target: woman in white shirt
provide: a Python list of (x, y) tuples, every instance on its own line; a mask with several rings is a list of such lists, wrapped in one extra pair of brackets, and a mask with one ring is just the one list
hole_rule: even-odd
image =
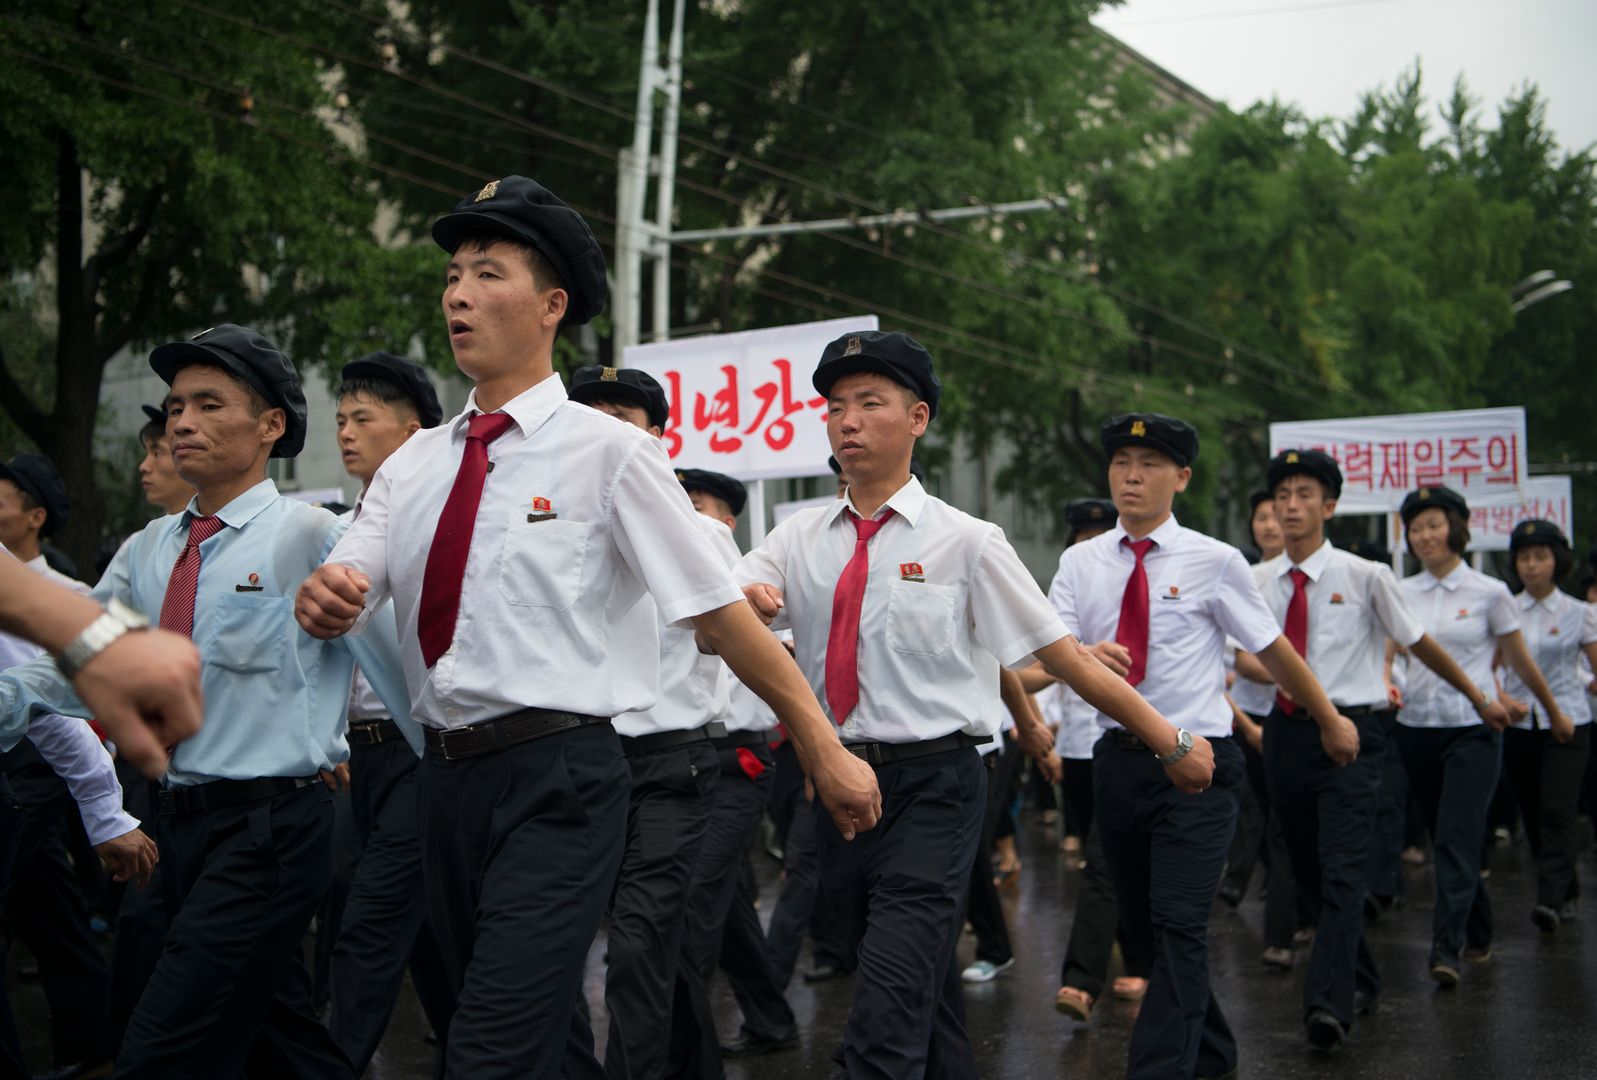
[(1502, 699), (1515, 721), (1504, 736), (1504, 769), (1522, 812), (1527, 838), (1538, 861), (1537, 901), (1531, 921), (1546, 934), (1556, 932), (1563, 920), (1573, 917), (1579, 889), (1574, 860), (1577, 804), (1590, 753), (1591, 715), (1580, 660), (1597, 661), (1597, 608), (1558, 589), (1557, 583), (1567, 577), (1574, 558), (1568, 540), (1553, 522), (1531, 519), (1515, 526), (1510, 542), (1512, 574), (1522, 587), (1517, 599), (1527, 646), (1550, 686), (1564, 716), (1564, 724), (1555, 724), (1545, 712), (1531, 703), (1524, 682), (1511, 668), (1502, 675)]
[(1490, 958), (1492, 919), (1488, 895), (1480, 875), (1487, 811), (1500, 775), (1502, 732), (1510, 719), (1504, 705), (1495, 699), (1491, 662), (1497, 653), (1518, 673), (1551, 717), (1566, 723), (1542, 675), (1526, 648), (1518, 605), (1503, 583), (1471, 569), (1462, 558), (1469, 539), (1467, 502), (1458, 493), (1441, 486), (1419, 488), (1405, 499), (1401, 511), (1410, 550), (1423, 565), (1421, 573), (1400, 582), (1405, 597), (1427, 633), (1439, 642), (1466, 673), (1478, 691), (1471, 701), (1423, 665), (1409, 665), (1405, 704), (1400, 713), (1397, 742), (1412, 785), (1434, 839), (1436, 899), (1429, 974), (1442, 987), (1456, 986), (1460, 979), (1460, 959), (1480, 963)]

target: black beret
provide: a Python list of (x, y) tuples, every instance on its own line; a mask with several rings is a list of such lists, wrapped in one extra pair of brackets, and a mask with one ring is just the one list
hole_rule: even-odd
[(1255, 512), (1260, 504), (1265, 503), (1273, 503), (1274, 497), (1272, 491), (1261, 491), (1252, 492), (1249, 497), (1250, 509), (1250, 515)]
[(1515, 526), (1510, 538), (1510, 551), (1515, 554), (1524, 547), (1540, 545), (1571, 550), (1570, 542), (1561, 529), (1553, 522), (1542, 519), (1528, 519)]
[(395, 385), (409, 397), (415, 406), (423, 428), (434, 428), (442, 422), (443, 411), (428, 373), (422, 366), (414, 362), (386, 352), (379, 351), (371, 353), (345, 365), (341, 371), (340, 380), (363, 379), (379, 380)]
[(271, 457), (293, 458), (303, 449), (307, 428), (307, 406), (299, 376), (291, 361), (257, 330), (233, 324), (222, 324), (204, 331), (188, 341), (167, 343), (156, 348), (150, 355), (150, 367), (170, 386), (180, 368), (198, 363), (219, 367), (238, 377), (258, 391), (269, 405), (285, 411), (285, 430), (272, 449)]
[(826, 346), (812, 378), (813, 385), (819, 394), (828, 395), (837, 380), (846, 375), (862, 372), (877, 372), (909, 388), (928, 404), (930, 417), (935, 419), (942, 386), (935, 373), (931, 356), (924, 347), (907, 335), (899, 332), (858, 331), (843, 335)]
[(583, 217), (536, 181), (514, 174), (491, 182), (462, 199), (451, 212), (433, 222), (432, 237), (451, 256), (468, 236), (502, 237), (531, 245), (551, 264), (568, 296), (568, 309), (562, 324), (584, 325), (603, 310), (607, 297), (606, 265), (602, 251)]
[(1118, 518), (1118, 513), (1112, 501), (1099, 498), (1081, 498), (1069, 502), (1065, 509), (1066, 521), (1072, 529), (1101, 526), (1107, 529), (1115, 524)]
[(1267, 470), (1267, 485), (1272, 494), (1283, 480), (1293, 475), (1306, 475), (1318, 480), (1328, 489), (1331, 499), (1339, 498), (1343, 484), (1343, 476), (1335, 459), (1321, 450), (1313, 449), (1287, 449), (1270, 460)]
[(1430, 486), (1419, 488), (1406, 496), (1400, 508), (1400, 517), (1406, 528), (1417, 514), (1426, 509), (1433, 507), (1454, 511), (1467, 521), (1470, 515), (1467, 503), (1461, 494), (1445, 486)]
[(664, 389), (653, 377), (639, 369), (589, 365), (573, 373), (569, 396), (571, 400), (584, 404), (610, 398), (620, 398), (631, 401), (645, 410), (650, 425), (664, 428), (669, 421), (670, 411)]
[(159, 424), (164, 426), (167, 420), (167, 413), (164, 407), (160, 406), (145, 405), (141, 405), (141, 409), (148, 418), (149, 422)]
[(734, 478), (712, 471), (697, 469), (679, 469), (675, 474), (686, 491), (703, 491), (726, 502), (734, 516), (740, 515), (746, 504), (747, 494), (745, 485)]
[(1189, 466), (1198, 456), (1198, 434), (1195, 428), (1183, 420), (1155, 413), (1130, 413), (1112, 417), (1101, 426), (1100, 438), (1103, 449), (1108, 456), (1124, 446), (1146, 446), (1165, 454), (1182, 467)]
[(1348, 552), (1364, 559), (1386, 565), (1391, 565), (1391, 555), (1386, 545), (1380, 541), (1363, 538), (1355, 538), (1345, 542), (1342, 546)]
[(8, 463), (0, 464), (0, 479), (9, 480), (46, 511), (47, 515), (39, 536), (51, 536), (67, 523), (70, 511), (70, 501), (65, 484), (52, 462), (45, 456), (35, 453), (19, 453)]

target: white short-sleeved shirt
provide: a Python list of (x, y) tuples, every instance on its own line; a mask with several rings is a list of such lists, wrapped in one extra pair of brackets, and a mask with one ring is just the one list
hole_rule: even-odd
[[(1561, 711), (1577, 726), (1591, 722), (1592, 715), (1587, 692), (1591, 677), (1582, 671), (1583, 647), (1597, 642), (1597, 607), (1556, 589), (1539, 602), (1526, 590), (1516, 597), (1528, 651), (1542, 673)], [(1523, 728), (1547, 729), (1549, 725), (1545, 712), (1513, 668), (1505, 666), (1501, 673), (1504, 692), (1531, 705), (1531, 713), (1515, 726)]]
[(1038, 696), (1045, 721), (1055, 729), (1055, 750), (1063, 758), (1071, 760), (1090, 760), (1093, 755), (1093, 747), (1102, 733), (1097, 721), (1098, 711), (1065, 683), (1056, 683), (1041, 690)]
[[(1035, 650), (1069, 635), (997, 525), (971, 517), (927, 493), (913, 477), (885, 504), (895, 512), (868, 543), (869, 573), (860, 615), (858, 673), (860, 700), (839, 732), (844, 741), (903, 743), (928, 740), (961, 731), (986, 737), (998, 728), (998, 711), (987, 706), (999, 697), (997, 661), (1014, 669), (1028, 664)], [(772, 584), (784, 593), (785, 607), (773, 626), (792, 627), (800, 668), (830, 716), (825, 687), (826, 654), (836, 584), (855, 550), (856, 530), (844, 511), (852, 508), (851, 498), (826, 506), (800, 511), (775, 528), (738, 566), (739, 582)]]
[[(1268, 715), (1275, 706), (1276, 688), (1273, 683), (1265, 683), (1246, 678), (1238, 672), (1230, 690), (1230, 696), (1240, 710), (1252, 717), (1263, 717)], [(1231, 658), (1227, 669), (1235, 671), (1235, 652), (1242, 651), (1240, 645), (1233, 639), (1228, 638), (1226, 646)]]
[[(1225, 699), (1225, 650), (1228, 635), (1249, 652), (1260, 652), (1280, 637), (1280, 626), (1265, 604), (1244, 558), (1236, 548), (1182, 527), (1173, 515), (1149, 535), (1156, 543), (1143, 560), (1149, 583), (1149, 644), (1145, 678), (1136, 689), (1172, 724), (1209, 739), (1231, 735), (1232, 711)], [(1120, 542), (1129, 535), (1118, 521), (1114, 529), (1065, 549), (1048, 595), (1065, 624), (1076, 627), (1083, 643), (1115, 640), (1124, 592), (1136, 562), (1134, 554)], [(1119, 726), (1111, 718), (1100, 713), (1098, 723), (1105, 729)]]
[[(357, 665), (353, 676), (348, 713), (349, 722), (366, 722), (389, 718), (389, 711)], [(358, 498), (356, 507), (339, 516), (341, 521), (352, 524), (360, 509), (360, 502)]]
[[(659, 694), (656, 702), (650, 709), (618, 715), (613, 722), (618, 735), (637, 737), (669, 731), (692, 730), (712, 721), (723, 720), (727, 712), (730, 673), (719, 656), (703, 654), (697, 647), (694, 629), (667, 625), (660, 628)], [(730, 573), (742, 555), (730, 530), (723, 523), (702, 514), (696, 514), (704, 545), (719, 556)], [(639, 602), (653, 607), (653, 599), (645, 597)]]
[[(1390, 568), (1336, 548), (1328, 540), (1298, 566), (1309, 578), (1305, 588), (1308, 606), (1308, 664), (1333, 702), (1340, 707), (1386, 706), (1388, 699), (1384, 674), (1385, 640), (1390, 637), (1406, 648), (1421, 639), (1425, 630), (1410, 609)], [(1252, 568), (1261, 591), (1279, 625), (1284, 626), (1294, 588), (1289, 573), (1295, 566), (1285, 553)]]
[[(1518, 606), (1504, 582), (1487, 576), (1462, 562), (1442, 580), (1425, 571), (1402, 580), (1399, 587), (1425, 632), (1445, 649), (1475, 686), (1490, 699), (1496, 697), (1491, 665), (1498, 637), (1521, 629)], [(1407, 666), (1404, 705), (1397, 718), (1408, 727), (1443, 728), (1469, 726), (1483, 723), (1471, 700), (1421, 663), (1410, 662)]]
[[(461, 463), (469, 417), (477, 411), (474, 392), (454, 421), (416, 433), (384, 462), (362, 500), (362, 512), (327, 560), (353, 567), (371, 578), (366, 615), (392, 597), (415, 719), (433, 728), (458, 728), (530, 707), (609, 717), (653, 706), (658, 688), (658, 623), (676, 624), (743, 599), (722, 559), (705, 542), (694, 511), (657, 438), (567, 398), (561, 378), (553, 374), (503, 406), (515, 423), (488, 448), (490, 464), (464, 572), (453, 645), (430, 669), (423, 660), (416, 629), (426, 563), (439, 518)], [(655, 606), (639, 603), (647, 592)]]

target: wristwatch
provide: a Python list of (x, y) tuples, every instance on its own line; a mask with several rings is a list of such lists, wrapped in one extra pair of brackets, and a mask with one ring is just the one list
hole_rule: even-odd
[(1190, 752), (1194, 745), (1194, 739), (1190, 732), (1184, 729), (1178, 729), (1176, 747), (1168, 755), (1156, 756), (1156, 761), (1162, 766), (1169, 766), (1179, 761)]
[(64, 647), (56, 658), (57, 667), (68, 680), (74, 679), (86, 664), (122, 635), (130, 631), (149, 629), (149, 620), (145, 615), (116, 599), (111, 599), (106, 606), (105, 611), (84, 628), (77, 638)]

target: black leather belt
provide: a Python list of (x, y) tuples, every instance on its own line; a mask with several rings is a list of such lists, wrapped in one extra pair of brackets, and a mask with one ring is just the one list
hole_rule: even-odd
[[(718, 749), (731, 749), (742, 747), (768, 746), (773, 730), (765, 731), (740, 731), (717, 735), (712, 732), (711, 737), (712, 744)], [(714, 727), (721, 725), (710, 725)]]
[[(1348, 707), (1337, 705), (1335, 707), (1339, 713), (1351, 719), (1355, 719), (1367, 717), (1384, 710), (1385, 707), (1367, 706)], [(1301, 706), (1295, 706), (1291, 711), (1283, 710), (1278, 703), (1274, 710), (1285, 716), (1294, 719), (1307, 719), (1312, 720), (1312, 716), (1307, 709)]]
[(708, 728), (717, 725), (705, 725), (694, 729), (669, 731), (634, 737), (622, 736), (620, 740), (624, 754), (628, 757), (636, 757), (659, 752), (699, 742), (709, 742), (711, 738)]
[(164, 816), (182, 815), (218, 810), (266, 800), (278, 795), (321, 783), (320, 776), (304, 777), (273, 777), (244, 780), (218, 780), (196, 785), (165, 788), (157, 792), (158, 812)]
[(878, 766), (915, 759), (964, 748), (979, 746), (991, 741), (991, 737), (971, 735), (964, 732), (956, 732), (949, 735), (926, 741), (899, 744), (878, 742), (858, 743), (845, 743), (844, 748), (857, 757), (874, 766)]
[(384, 718), (367, 721), (351, 721), (348, 726), (348, 742), (352, 745), (372, 746), (404, 739), (397, 724), (391, 719)]
[(530, 708), (492, 720), (461, 728), (442, 730), (431, 728), (424, 729), (426, 748), (446, 761), (459, 760), (497, 751), (563, 731), (611, 722), (607, 718)]

